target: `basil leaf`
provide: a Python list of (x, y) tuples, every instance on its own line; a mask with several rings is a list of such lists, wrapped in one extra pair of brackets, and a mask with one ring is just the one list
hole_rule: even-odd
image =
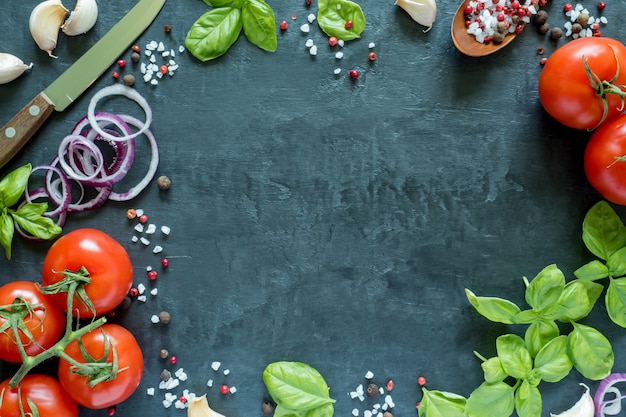
[(296, 411), (290, 410), (280, 405), (277, 406), (273, 414), (274, 417), (332, 417), (334, 412), (333, 404), (329, 403), (313, 409), (304, 411)]
[(508, 376), (504, 370), (501, 363), (500, 359), (497, 357), (493, 357), (486, 360), (481, 363), (481, 368), (483, 369), (484, 377), (485, 381), (489, 383), (501, 382)]
[(626, 247), (625, 247), (618, 250), (608, 257), (606, 265), (609, 271), (609, 275), (612, 277), (618, 277), (626, 275)]
[(520, 387), (515, 391), (515, 407), (518, 417), (541, 417), (542, 405), (542, 400), (541, 395), (537, 387), (532, 385), (527, 381), (523, 381)]
[(46, 240), (52, 239), (60, 234), (63, 230), (50, 218), (42, 216), (46, 211), (48, 206), (47, 203), (26, 203), (15, 211), (11, 212), (14, 221), (25, 231), (38, 238)]
[(626, 278), (620, 278), (616, 279), (611, 279), (608, 288), (605, 298), (605, 302), (608, 314), (612, 321), (622, 327), (626, 327)]
[(599, 258), (606, 261), (614, 253), (618, 250), (626, 246), (626, 228), (621, 220), (609, 204), (605, 201), (600, 201), (591, 208), (586, 215), (583, 222), (583, 233), (582, 237), (585, 244), (589, 251)]
[(508, 334), (497, 337), (496, 341), (496, 347), (497, 355), (500, 359), (504, 371), (510, 376), (517, 379), (523, 379), (532, 369), (533, 365), (531, 356), (525, 345), (524, 340), (519, 336), (512, 334)]
[(511, 324), (515, 323), (515, 318), (521, 311), (519, 307), (510, 301), (504, 299), (493, 297), (478, 297), (473, 292), (468, 289), (464, 290), (469, 301), (476, 310), (479, 313), (491, 321), (507, 324)]
[(539, 319), (530, 324), (526, 330), (524, 339), (525, 341), (525, 345), (532, 357), (535, 357), (540, 350), (549, 342), (560, 334), (557, 324), (553, 320)]
[(0, 216), (0, 243), (5, 250), (5, 255), (7, 259), (11, 260), (11, 246), (12, 240), (14, 233), (14, 222), (12, 218), (5, 208)]
[(573, 273), (577, 278), (582, 280), (593, 281), (605, 278), (609, 276), (609, 271), (606, 265), (600, 261), (594, 260), (579, 268)]
[(233, 0), (202, 0), (208, 5), (214, 7), (224, 7), (237, 6)]
[(276, 403), (289, 410), (296, 411), (307, 411), (336, 401), (329, 397), (329, 388), (321, 374), (317, 370), (306, 364), (298, 362), (275, 362), (267, 366), (263, 373), (263, 380), (271, 396)]
[(204, 62), (218, 57), (226, 53), (239, 37), (242, 27), (241, 9), (234, 7), (221, 7), (212, 9), (202, 15), (192, 26), (185, 39), (185, 46), (196, 58)]
[(465, 412), (468, 417), (504, 417), (512, 414), (515, 406), (514, 393), (514, 388), (503, 382), (492, 384), (484, 382), (470, 394), (465, 407)]
[(466, 398), (453, 393), (438, 391), (430, 391), (423, 387), (422, 388), (423, 397), (418, 408), (418, 417), (465, 417)]
[(31, 171), (31, 165), (28, 164), (16, 169), (5, 176), (0, 182), (0, 208), (9, 208), (17, 204), (24, 193)]
[[(346, 0), (318, 0), (318, 12), (317, 19), (319, 27), (329, 36), (333, 36), (344, 41), (351, 40), (359, 38), (366, 25), (366, 19), (359, 5), (353, 2)], [(346, 29), (346, 22), (352, 22), (352, 27)]]
[[(579, 280), (575, 280), (568, 283), (558, 301), (546, 310), (544, 317), (558, 320), (562, 322), (576, 321), (588, 315), (592, 308), (597, 298), (591, 300), (586, 284)], [(596, 283), (589, 282), (591, 285)], [(589, 291), (592, 291), (591, 286)]]
[(530, 310), (524, 310), (519, 313), (514, 317), (513, 322), (516, 324), (530, 324), (537, 320), (539, 316), (538, 312), (534, 311), (536, 310), (528, 309)]
[(535, 359), (535, 367), (541, 374), (541, 378), (547, 382), (558, 382), (567, 376), (573, 367), (573, 363), (568, 355), (567, 344), (567, 336), (561, 335), (548, 342), (538, 353)]
[(556, 265), (552, 264), (544, 268), (530, 283), (526, 289), (525, 296), (526, 301), (534, 310), (541, 310), (547, 306), (556, 302), (560, 297), (565, 285), (565, 277), (562, 271), (558, 269)]
[(273, 53), (277, 47), (276, 27), (274, 14), (270, 6), (262, 0), (247, 0), (244, 4), (242, 10), (242, 18), (243, 30), (249, 41), (260, 48)]
[(574, 322), (572, 322), (574, 329), (567, 337), (567, 341), (568, 353), (572, 361), (575, 368), (586, 378), (593, 380), (601, 380), (610, 374), (614, 363), (614, 355), (611, 344), (605, 336), (597, 330), (591, 327)]

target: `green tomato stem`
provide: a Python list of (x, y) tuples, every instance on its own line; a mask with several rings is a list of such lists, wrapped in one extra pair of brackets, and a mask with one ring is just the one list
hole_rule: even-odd
[(615, 61), (616, 59), (616, 72), (612, 79), (608, 80), (603, 80), (591, 70), (587, 58), (584, 56), (582, 57), (583, 65), (591, 86), (595, 91), (597, 97), (601, 98), (603, 105), (603, 115), (598, 123), (592, 130), (596, 128), (605, 121), (609, 111), (607, 95), (612, 94), (618, 96), (621, 102), (621, 107), (617, 110), (621, 111), (624, 109), (626, 102), (625, 103), (626, 92), (619, 86), (614, 84), (618, 77), (620, 72), (620, 63), (614, 51)]

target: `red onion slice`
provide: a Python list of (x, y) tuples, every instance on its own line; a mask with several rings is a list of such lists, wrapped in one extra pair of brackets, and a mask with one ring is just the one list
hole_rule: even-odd
[[(596, 417), (601, 417), (613, 415), (618, 415), (622, 410), (621, 401), (626, 398), (626, 397), (615, 385), (619, 383), (626, 382), (626, 373), (613, 373), (602, 380), (599, 384), (594, 396), (595, 412)], [(612, 398), (607, 399), (608, 395)]]

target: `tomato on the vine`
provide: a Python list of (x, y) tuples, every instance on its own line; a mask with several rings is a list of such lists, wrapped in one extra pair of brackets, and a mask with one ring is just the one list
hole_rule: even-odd
[[(18, 388), (10, 388), (9, 383), (10, 379), (7, 379), (0, 383), (0, 415), (3, 417), (18, 417), (38, 415), (40, 417), (77, 417), (79, 414), (79, 408), (77, 402), (73, 400), (56, 379), (50, 376), (42, 374), (28, 374), (22, 379)], [(36, 407), (37, 415), (30, 405), (29, 400)], [(24, 414), (21, 413), (20, 406), (23, 407)]]
[(78, 341), (74, 341), (66, 347), (65, 352), (69, 357), (81, 364), (92, 362), (108, 363), (109, 367), (102, 367), (99, 373), (92, 375), (81, 375), (81, 369), (61, 357), (59, 364), (58, 373), (61, 384), (74, 400), (86, 407), (96, 409), (105, 408), (120, 403), (132, 395), (141, 381), (144, 365), (142, 352), (134, 336), (124, 327), (114, 324), (106, 324), (86, 334), (79, 339), (87, 355), (82, 351)]
[(624, 108), (624, 97), (626, 93), (621, 87), (626, 84), (626, 46), (617, 40), (604, 37), (582, 37), (567, 43), (556, 50), (550, 57), (541, 71), (538, 88), (539, 98), (545, 110), (559, 122), (574, 129), (589, 130), (596, 128), (603, 122), (618, 116)]
[(584, 155), (584, 169), (589, 182), (605, 199), (616, 204), (626, 205), (626, 114), (604, 124), (593, 133), (586, 147)]
[(21, 343), (27, 356), (34, 356), (51, 347), (62, 337), (65, 329), (65, 316), (63, 312), (55, 302), (39, 291), (35, 283), (24, 281), (13, 281), (0, 287), (0, 360), (12, 362), (22, 362), (22, 357), (17, 343)]
[[(132, 265), (128, 254), (121, 244), (104, 232), (90, 228), (83, 228), (72, 231), (61, 237), (51, 246), (46, 255), (43, 264), (42, 279), (44, 287), (47, 291), (54, 292), (53, 288), (62, 280), (73, 274), (82, 277), (86, 275), (90, 282), (80, 286), (72, 302), (72, 315), (83, 318), (101, 315), (112, 310), (122, 302), (132, 286), (133, 274)], [(59, 292), (51, 295), (67, 312), (67, 292)]]

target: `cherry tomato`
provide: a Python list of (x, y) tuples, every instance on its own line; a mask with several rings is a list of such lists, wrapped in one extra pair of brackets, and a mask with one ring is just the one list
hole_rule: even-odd
[[(63, 335), (65, 328), (65, 315), (58, 305), (48, 297), (42, 294), (34, 283), (25, 281), (13, 281), (0, 287), (0, 306), (7, 306), (1, 310), (4, 314), (0, 314), (0, 327), (8, 326), (10, 322), (9, 314), (21, 318), (26, 329), (30, 332), (30, 337), (21, 330), (18, 331), (19, 339), (24, 347), (26, 354), (34, 356), (55, 344)], [(11, 362), (21, 362), (22, 358), (18, 348), (16, 334), (9, 328), (0, 333), (0, 359)]]
[[(124, 299), (132, 285), (133, 275), (132, 265), (127, 252), (115, 239), (101, 231), (89, 228), (83, 228), (72, 231), (61, 237), (52, 245), (47, 253), (43, 264), (42, 279), (44, 286), (56, 283), (64, 278), (63, 271), (68, 270), (76, 273), (84, 266), (88, 272), (91, 282), (83, 286), (87, 296), (92, 303), (95, 310), (95, 315), (101, 315), (112, 310), (120, 304)], [(81, 300), (76, 295), (73, 300), (73, 316), (82, 318), (95, 316), (90, 308)], [(54, 299), (67, 311), (67, 293), (53, 294)]]
[[(40, 417), (76, 417), (80, 414), (78, 405), (61, 386), (59, 382), (54, 378), (50, 376), (41, 374), (28, 374), (21, 380), (19, 388), (9, 388), (9, 379), (4, 380), (0, 385), (0, 415), (3, 417), (21, 417), (25, 415), (20, 413), (20, 402), (24, 409), (26, 416), (37, 415)], [(39, 414), (35, 414), (28, 404), (27, 400), (33, 401), (38, 413)]]
[[(141, 380), (144, 365), (142, 352), (134, 336), (124, 327), (114, 324), (105, 324), (81, 337), (81, 342), (88, 353), (93, 359), (104, 361), (105, 346), (109, 345), (108, 354), (106, 358), (106, 363), (114, 363), (114, 349), (117, 356), (117, 367), (118, 371), (114, 378), (98, 383), (92, 388), (89, 384), (89, 377), (80, 375), (73, 370), (73, 366), (64, 359), (60, 359), (58, 373), (61, 384), (74, 400), (86, 407), (94, 409), (100, 409), (115, 405), (125, 400), (134, 393)], [(79, 363), (89, 362), (84, 357), (77, 340), (68, 345), (64, 352)]]
[(622, 110), (622, 103), (618, 94), (606, 94), (606, 100), (598, 94), (587, 74), (583, 60), (583, 56), (586, 60), (589, 68), (601, 81), (612, 81), (615, 86), (626, 85), (626, 46), (614, 39), (603, 37), (583, 37), (567, 43), (557, 49), (550, 57), (540, 73), (538, 89), (540, 101), (547, 112), (559, 122), (571, 128), (591, 130), (597, 127), (603, 121), (604, 105), (606, 101), (608, 111), (605, 120), (609, 120), (619, 115)]
[(591, 185), (607, 200), (620, 205), (626, 205), (626, 161), (621, 161), (617, 159), (626, 157), (626, 115), (622, 115), (600, 126), (592, 135), (586, 147), (584, 155), (584, 167), (587, 178)]

